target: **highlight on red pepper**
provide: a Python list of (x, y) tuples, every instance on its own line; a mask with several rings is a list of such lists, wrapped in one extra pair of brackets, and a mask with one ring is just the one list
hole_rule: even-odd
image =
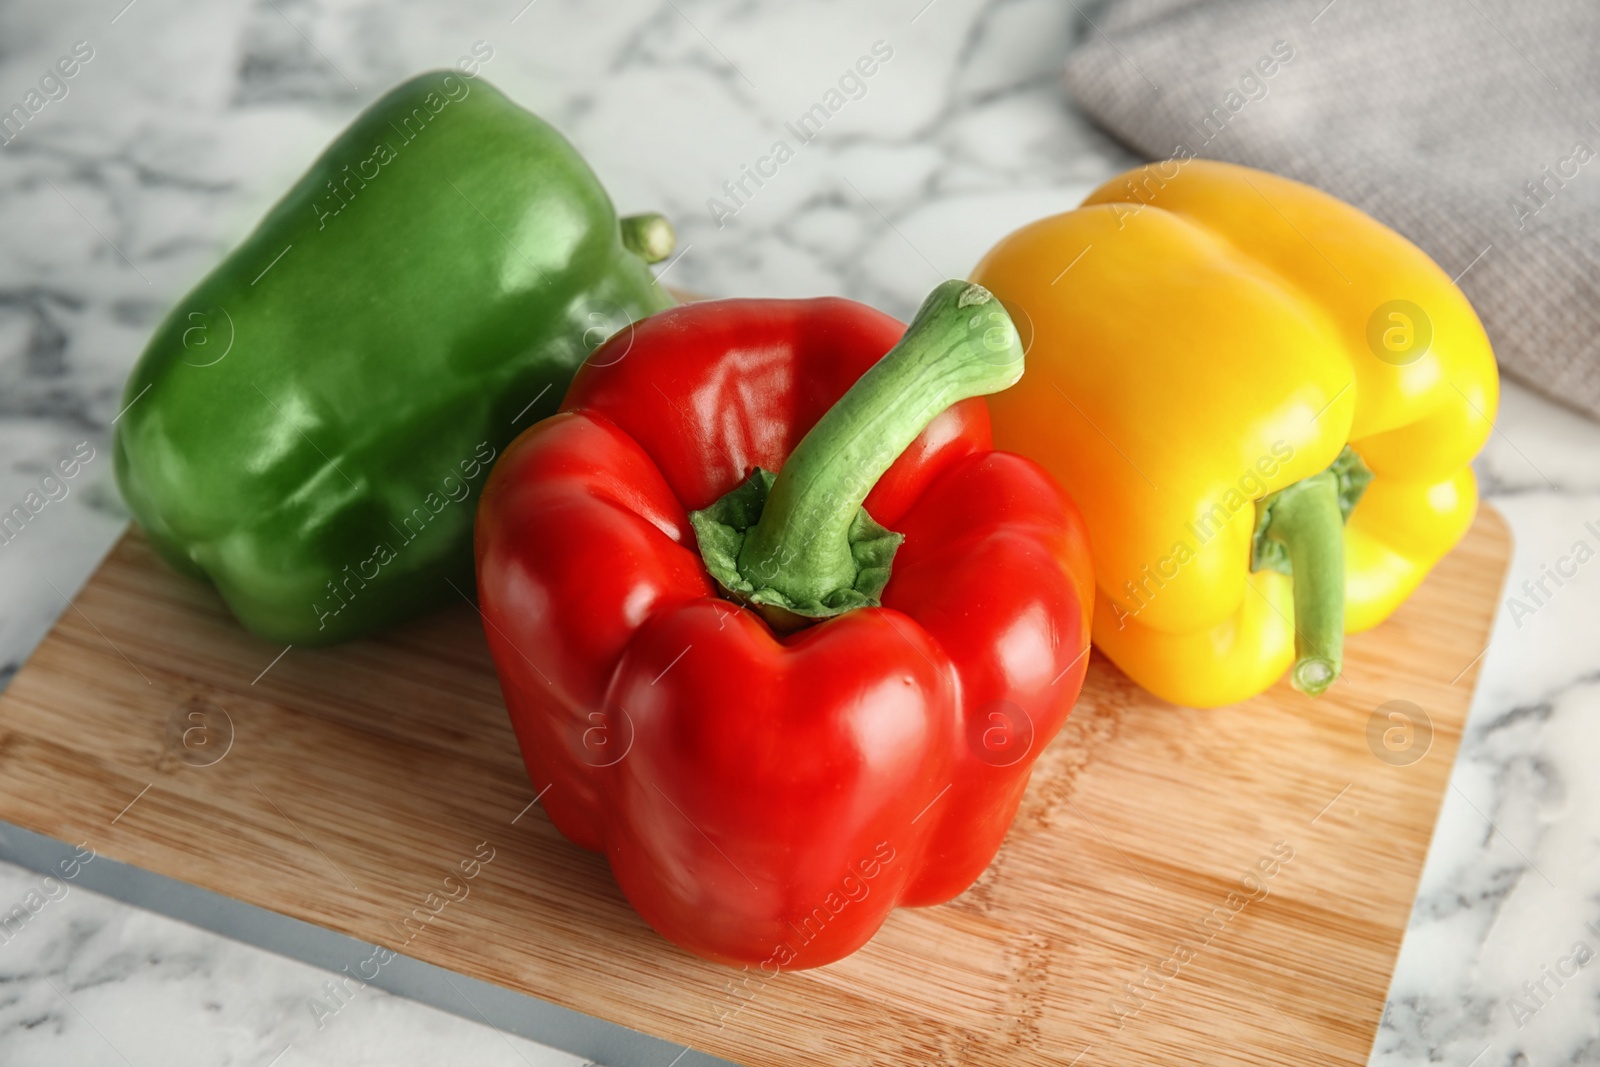
[(775, 973), (839, 960), (872, 937), (895, 906), (938, 904), (964, 891), (992, 860), (1014, 816), (1035, 758), (1063, 724), (1085, 676), (1094, 586), (1084, 524), (1075, 504), (1032, 460), (992, 450), (985, 394), (1009, 387), (1024, 369), (1016, 330), (998, 302), (982, 287), (954, 280), (933, 291), (909, 327), (851, 300), (723, 300), (664, 310), (608, 342), (579, 373), (559, 413), (528, 430), (508, 448), (487, 483), (475, 527), (479, 593), (487, 637), (531, 781), (556, 828), (578, 845), (604, 853), (627, 900), (664, 936), (700, 956)]

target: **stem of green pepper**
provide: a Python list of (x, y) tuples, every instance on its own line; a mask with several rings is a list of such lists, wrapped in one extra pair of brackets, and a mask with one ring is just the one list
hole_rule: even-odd
[(1332, 471), (1324, 471), (1283, 489), (1272, 504), (1271, 523), (1265, 536), (1282, 544), (1288, 552), (1292, 571), (1296, 660), (1291, 672), (1291, 685), (1315, 697), (1327, 689), (1342, 670), (1342, 649), (1344, 629), (1344, 570), (1343, 517), (1339, 505), (1337, 479)]
[(675, 247), (676, 239), (674, 228), (666, 217), (658, 213), (643, 213), (618, 219), (623, 246), (643, 259), (648, 264), (653, 264), (664, 260), (670, 256)]
[(778, 590), (796, 601), (820, 599), (838, 588), (849, 588), (857, 573), (847, 535), (857, 511), (882, 474), (936, 416), (957, 401), (1006, 389), (1022, 376), (1023, 352), (1015, 327), (997, 299), (979, 285), (949, 280), (931, 292), (900, 341), (862, 376), (801, 440), (776, 476), (758, 523), (748, 531), (738, 557), (739, 572), (755, 583)]

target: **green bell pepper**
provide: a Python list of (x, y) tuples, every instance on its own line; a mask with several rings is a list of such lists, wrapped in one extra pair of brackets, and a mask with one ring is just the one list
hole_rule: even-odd
[(129, 379), (115, 430), (115, 464), (122, 495), (158, 551), (180, 570), (211, 580), (235, 615), (258, 635), (298, 645), (325, 644), (369, 634), (472, 590), (472, 530), (477, 498), (496, 454), (525, 427), (555, 411), (576, 368), (612, 333), (672, 303), (647, 268), (672, 250), (672, 228), (657, 214), (619, 220), (597, 177), (560, 133), (480, 79), (438, 70), (415, 77), (389, 92), (342, 133), (234, 252), (177, 305), (154, 334)]

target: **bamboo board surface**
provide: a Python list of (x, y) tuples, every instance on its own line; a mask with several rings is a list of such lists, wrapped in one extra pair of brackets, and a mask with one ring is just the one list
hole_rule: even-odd
[[(0, 819), (452, 969), (746, 1064), (1365, 1064), (1491, 625), (1511, 544), (1503, 519), (1486, 506), (1466, 539), (1390, 622), (1349, 642), (1345, 677), (1317, 702), (1281, 686), (1241, 706), (1202, 713), (1146, 696), (1097, 654), (1068, 727), (1041, 755), (1021, 811), (997, 859), (973, 889), (945, 907), (898, 911), (864, 951), (819, 971), (747, 976), (688, 956), (653, 933), (623, 901), (602, 858), (571, 847), (543, 817), (521, 764), (473, 607), (465, 603), (379, 639), (324, 650), (280, 649), (244, 633), (210, 589), (167, 570), (135, 529), (123, 538), (0, 699)], [(1389, 701), (1409, 701), (1432, 726), (1406, 734)]]

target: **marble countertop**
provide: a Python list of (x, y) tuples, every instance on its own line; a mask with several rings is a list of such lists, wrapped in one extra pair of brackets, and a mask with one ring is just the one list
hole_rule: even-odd
[[(675, 1), (481, 0), (453, 4), (239, 0), (198, 5), (172, 0), (73, 1), (0, 7), (0, 111), (21, 102), (58, 57), (78, 55), (78, 70), (0, 151), (0, 508), (22, 500), (51, 466), (74, 454), (84, 462), (66, 491), (0, 551), (0, 686), (14, 673), (125, 526), (107, 447), (125, 376), (160, 314), (241, 237), (329, 139), (385, 88), (416, 70), (452, 64), (477, 44), (493, 53), (482, 74), (562, 129), (590, 159), (623, 211), (664, 210), (678, 223), (681, 254), (666, 266), (671, 284), (713, 294), (854, 296), (904, 318), (934, 281), (964, 274), (988, 244), (1025, 221), (1075, 205), (1092, 186), (1133, 161), (1074, 111), (1059, 82), (1063, 54), (1086, 28), (1080, 8), (1052, 0), (895, 0), (886, 4)], [(1600, 566), (1587, 564), (1600, 544), (1600, 426), (1510, 384), (1492, 441), (1477, 465), (1486, 495), (1510, 520), (1517, 541), (1510, 579), (1372, 1057), (1374, 1064), (1532, 1065), (1600, 1060), (1600, 925), (1600, 645)], [(253, 946), (247, 917), (192, 924), (127, 903), (152, 899), (135, 873), (107, 864), (97, 878), (46, 884), (38, 851), (3, 849), (37, 869), (0, 863), (0, 906), (43, 899), (36, 915), (0, 943), (0, 1063), (220, 1065), (582, 1063), (562, 1024), (510, 1026), (499, 1016), (370, 990), (332, 1025), (319, 1028), (305, 1002), (328, 976), (311, 964)], [(726, 188), (879, 41), (893, 54), (819, 133), (748, 197)], [(328, 965), (313, 936), (301, 958)]]

